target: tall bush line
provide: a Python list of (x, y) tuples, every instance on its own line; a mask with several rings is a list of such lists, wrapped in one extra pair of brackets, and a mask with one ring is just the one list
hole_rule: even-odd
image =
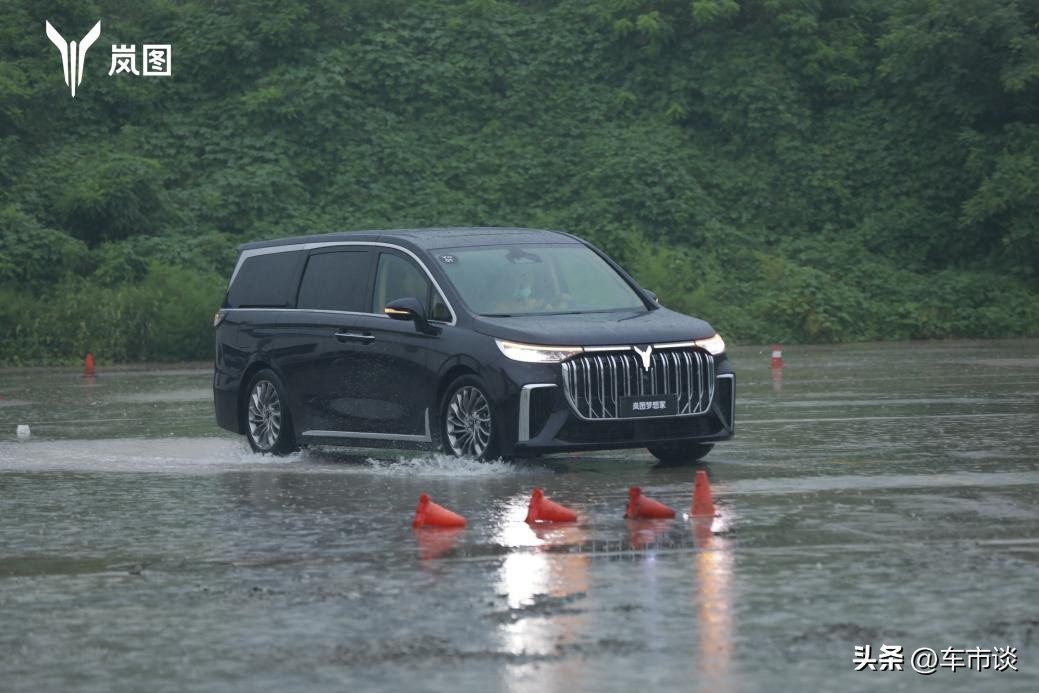
[[(72, 362), (88, 349), (108, 360), (207, 358), (210, 320), (240, 241), (322, 231), (449, 225), (521, 225), (563, 229), (587, 237), (621, 260), (668, 305), (709, 318), (731, 342), (816, 341), (1039, 334), (1039, 6), (1016, 0), (815, 0), (281, 0), (5, 1), (0, 16), (0, 363)], [(63, 82), (59, 56), (42, 33), (45, 18), (68, 36), (79, 36), (101, 18), (104, 28), (74, 100)], [(108, 76), (110, 44), (171, 43), (172, 78)]]

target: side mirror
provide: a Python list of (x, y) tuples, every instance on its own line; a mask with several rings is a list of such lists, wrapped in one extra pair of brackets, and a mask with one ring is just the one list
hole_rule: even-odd
[(425, 309), (417, 299), (412, 297), (406, 297), (392, 301), (384, 307), (384, 312), (389, 318), (397, 320), (412, 321), (418, 331), (429, 334), (435, 334), (440, 330), (429, 324)]

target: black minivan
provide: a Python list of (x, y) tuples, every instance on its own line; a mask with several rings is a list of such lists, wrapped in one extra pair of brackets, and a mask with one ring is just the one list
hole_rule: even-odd
[(453, 455), (485, 459), (566, 451), (644, 447), (662, 461), (691, 461), (704, 457), (717, 441), (732, 437), (734, 426), (734, 378), (722, 339), (707, 322), (668, 310), (603, 252), (574, 235), (552, 231), (506, 228), (451, 228), (336, 233), (243, 244), (222, 307), (216, 316), (214, 393), (217, 423), (245, 436), (254, 451), (283, 454), (308, 444), (434, 448)]

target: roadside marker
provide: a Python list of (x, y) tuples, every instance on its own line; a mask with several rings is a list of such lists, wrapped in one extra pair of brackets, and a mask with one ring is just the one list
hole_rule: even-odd
[(648, 497), (643, 496), (639, 487), (634, 486), (629, 489), (629, 502), (624, 515), (624, 519), (635, 519), (639, 518), (652, 519), (663, 519), (675, 517), (675, 511), (662, 503)]
[(700, 516), (713, 516), (716, 514), (712, 498), (709, 481), (705, 470), (697, 470), (695, 478), (693, 496), (690, 515), (695, 517)]
[(577, 512), (545, 498), (541, 488), (535, 487), (532, 493), (525, 522), (529, 523), (544, 522), (577, 522)]
[(466, 523), (464, 517), (430, 500), (427, 494), (421, 493), (412, 523), (412, 528), (425, 527), (464, 527)]

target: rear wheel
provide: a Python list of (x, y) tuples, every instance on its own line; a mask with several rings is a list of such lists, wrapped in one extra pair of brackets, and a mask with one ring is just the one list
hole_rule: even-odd
[(681, 442), (677, 443), (668, 443), (647, 447), (650, 453), (663, 463), (672, 464), (695, 462), (707, 456), (713, 448), (714, 444), (706, 443), (698, 443)]
[(457, 457), (467, 456), (485, 460), (498, 457), (500, 448), (499, 443), (500, 434), (495, 419), (493, 406), (482, 381), (474, 376), (466, 375), (458, 378), (448, 388), (441, 407), (440, 426), (441, 443), (445, 452)]
[(245, 433), (250, 446), (254, 452), (281, 455), (287, 454), (297, 449), (290, 415), (286, 405), (285, 392), (280, 380), (273, 371), (265, 369), (256, 373), (250, 382), (246, 391), (245, 408)]

